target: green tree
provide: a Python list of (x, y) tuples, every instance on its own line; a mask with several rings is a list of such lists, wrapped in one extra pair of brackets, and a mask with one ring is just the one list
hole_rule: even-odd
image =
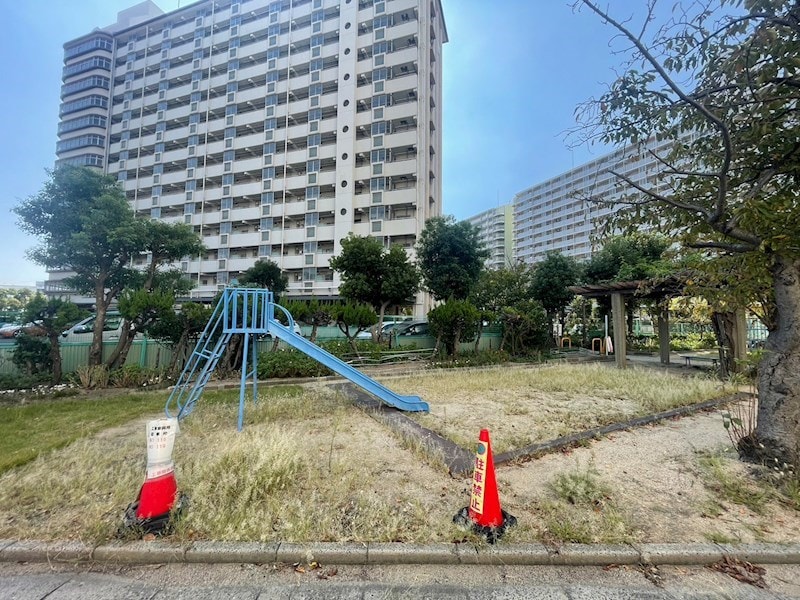
[(499, 348), (503, 351), (508, 343), (510, 347), (510, 353), (516, 355), (523, 355), (533, 351), (539, 351), (546, 349), (551, 339), (551, 335), (548, 331), (548, 320), (546, 312), (538, 301), (529, 299), (520, 301), (511, 306), (503, 308), (499, 318), (503, 328), (503, 337)]
[[(108, 307), (121, 291), (134, 273), (130, 266), (132, 259), (143, 249), (146, 239), (145, 222), (135, 219), (123, 192), (113, 177), (103, 175), (89, 168), (63, 166), (50, 173), (50, 178), (39, 193), (26, 199), (13, 209), (18, 217), (21, 228), (39, 238), (40, 245), (28, 253), (33, 261), (50, 269), (65, 269), (75, 273), (66, 281), (73, 290), (94, 296), (98, 323), (104, 323)], [(100, 365), (102, 358), (102, 327), (96, 327), (89, 355), (89, 365)]]
[[(152, 290), (155, 277), (164, 263), (201, 251), (202, 247), (194, 233), (184, 225), (173, 225), (136, 218), (116, 180), (89, 168), (63, 166), (50, 173), (50, 177), (39, 193), (26, 199), (13, 209), (23, 229), (39, 237), (40, 245), (29, 253), (33, 261), (53, 269), (67, 269), (75, 274), (65, 281), (73, 290), (95, 297), (96, 324), (104, 323), (108, 307), (125, 288)], [(102, 360), (102, 326), (96, 326), (88, 358), (90, 365), (99, 365)], [(147, 252), (150, 258), (143, 273), (131, 267), (133, 259)]]
[(529, 298), (532, 270), (526, 263), (518, 262), (510, 266), (497, 269), (487, 269), (482, 272), (469, 298), (472, 304), (479, 310), (481, 318), (475, 343), (475, 350), (477, 351), (483, 328), (483, 321), (494, 321), (498, 320), (504, 308), (514, 305)]
[(333, 315), (340, 330), (344, 333), (354, 352), (358, 352), (356, 341), (356, 337), (360, 332), (364, 331), (376, 322), (377, 315), (372, 307), (366, 304), (358, 304), (350, 302), (339, 304), (333, 306)]
[(584, 267), (584, 277), (587, 282), (595, 284), (619, 281), (638, 281), (663, 276), (674, 271), (674, 264), (664, 256), (669, 246), (669, 241), (662, 235), (635, 232), (628, 235), (613, 237), (607, 240), (599, 251), (593, 254)]
[(5, 313), (21, 313), (25, 306), (35, 295), (32, 290), (23, 288), (24, 289), (0, 289), (0, 312)]
[[(366, 303), (373, 307), (378, 316), (378, 324), (382, 323), (386, 310), (392, 306), (401, 306), (413, 303), (413, 298), (419, 288), (419, 273), (414, 264), (410, 262), (404, 249), (396, 245), (387, 250), (377, 238), (356, 236), (351, 234), (343, 240), (341, 253), (330, 260), (330, 267), (340, 274), (341, 282), (339, 292), (342, 297), (354, 303)], [(377, 342), (380, 332), (380, 324), (373, 331), (373, 340)]]
[(553, 323), (560, 314), (562, 327), (565, 321), (564, 310), (575, 296), (568, 288), (577, 284), (581, 277), (582, 268), (575, 259), (556, 252), (549, 252), (543, 261), (535, 265), (530, 286), (530, 296), (539, 302), (546, 312), (549, 325), (550, 336), (553, 336)]
[(623, 172), (611, 169), (611, 174), (629, 189), (623, 209), (608, 225), (629, 230), (645, 224), (671, 233), (687, 246), (714, 255), (758, 253), (765, 257), (775, 299), (776, 317), (759, 370), (757, 440), (768, 456), (790, 461), (798, 455), (800, 424), (800, 251), (800, 207), (797, 193), (800, 170), (800, 146), (797, 142), (797, 109), (800, 98), (800, 5), (794, 0), (747, 0), (689, 3), (674, 11), (672, 19), (658, 28), (649, 11), (642, 26), (613, 16), (592, 0), (581, 0), (576, 4), (591, 10), (629, 45), (629, 59), (604, 95), (579, 110), (583, 136), (610, 144), (626, 144), (637, 147), (651, 140), (674, 140), (670, 150), (661, 152), (648, 148), (663, 165), (661, 177), (651, 184), (638, 184)]
[(478, 228), (466, 221), (456, 222), (453, 216), (428, 218), (417, 243), (417, 260), (425, 287), (436, 300), (466, 299), (477, 283), (489, 253), (480, 243)]
[(303, 322), (312, 327), (311, 333), (309, 339), (312, 343), (316, 343), (318, 328), (321, 326), (327, 326), (335, 321), (335, 306), (330, 303), (322, 303), (315, 299), (309, 301), (297, 300), (287, 303), (286, 307), (292, 315), (295, 321)]
[(181, 370), (189, 356), (189, 352), (196, 342), (200, 334), (206, 327), (213, 311), (213, 306), (206, 306), (193, 302), (184, 302), (178, 311), (169, 310), (163, 314), (150, 327), (148, 331), (153, 338), (170, 342), (173, 347), (173, 356), (168, 369), (172, 374)]
[(169, 311), (175, 302), (175, 295), (187, 292), (192, 286), (191, 281), (176, 269), (164, 269), (165, 265), (177, 261), (186, 256), (197, 256), (205, 250), (199, 238), (189, 226), (182, 224), (170, 224), (153, 220), (144, 221), (144, 236), (142, 250), (148, 258), (145, 268), (130, 275), (126, 286), (119, 298), (119, 308), (124, 320), (121, 335), (106, 364), (111, 370), (121, 368), (125, 362), (135, 337), (139, 333), (144, 332)]
[(431, 330), (437, 337), (437, 350), (443, 342), (447, 355), (458, 355), (460, 341), (472, 339), (477, 333), (481, 317), (480, 311), (468, 301), (451, 299), (431, 310), (428, 315)]
[(62, 364), (60, 350), (60, 336), (63, 331), (84, 317), (86, 313), (73, 303), (67, 300), (56, 298), (47, 299), (42, 294), (37, 294), (24, 306), (23, 318), (24, 322), (39, 322), (49, 342), (49, 367), (51, 371), (51, 382), (55, 385), (60, 384), (62, 379)]
[(274, 301), (279, 303), (281, 294), (288, 288), (288, 276), (282, 272), (280, 268), (276, 263), (269, 259), (260, 259), (251, 267), (244, 272), (239, 279), (239, 285), (243, 287), (249, 287), (266, 288), (273, 292)]

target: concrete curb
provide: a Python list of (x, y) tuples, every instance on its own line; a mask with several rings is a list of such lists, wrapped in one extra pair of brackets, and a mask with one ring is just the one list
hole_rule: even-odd
[(90, 562), (114, 564), (198, 563), (203, 564), (238, 563), (262, 564), (283, 563), (291, 564), (316, 562), (325, 565), (394, 565), (437, 564), (444, 565), (601, 566), (631, 564), (677, 565), (708, 565), (727, 557), (763, 564), (800, 564), (800, 544), (755, 544), (725, 545), (708, 543), (680, 544), (593, 545), (567, 544), (557, 547), (549, 547), (539, 543), (489, 546), (476, 546), (464, 543), (449, 544), (359, 543), (213, 542), (171, 543), (159, 540), (150, 542), (139, 541), (124, 543), (116, 542), (95, 547), (76, 541), (51, 542), (0, 540), (0, 562)]

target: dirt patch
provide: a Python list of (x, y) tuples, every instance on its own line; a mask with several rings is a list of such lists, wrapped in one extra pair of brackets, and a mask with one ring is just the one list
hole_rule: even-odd
[(711, 541), (751, 542), (755, 541), (792, 542), (800, 538), (800, 514), (775, 502), (770, 504), (766, 513), (759, 515), (742, 506), (722, 501), (706, 486), (698, 458), (707, 453), (727, 452), (730, 458), (726, 466), (743, 479), (753, 478), (747, 466), (737, 461), (718, 411), (679, 419), (616, 434), (568, 452), (548, 455), (526, 463), (501, 467), (498, 471), (498, 480), (508, 508), (537, 521), (537, 509), (543, 500), (554, 496), (548, 485), (557, 475), (592, 465), (602, 479), (611, 488), (615, 504), (627, 517), (635, 533), (636, 540), (644, 542), (706, 542)]

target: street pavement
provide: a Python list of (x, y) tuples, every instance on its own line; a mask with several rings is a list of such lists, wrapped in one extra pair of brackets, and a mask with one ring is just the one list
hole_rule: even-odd
[(608, 567), (448, 565), (320, 566), (316, 568), (276, 564), (177, 564), (122, 566), (103, 564), (70, 565), (54, 563), (0, 563), (0, 598), (19, 600), (190, 600), (244, 599), (275, 600), (414, 600), (419, 599), (486, 600), (683, 599), (710, 600), (800, 598), (800, 565), (768, 565), (764, 577), (767, 588), (762, 589), (701, 566), (669, 566), (645, 569), (637, 565)]

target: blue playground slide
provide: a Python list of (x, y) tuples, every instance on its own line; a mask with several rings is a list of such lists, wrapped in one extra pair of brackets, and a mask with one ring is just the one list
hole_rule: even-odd
[[(190, 414), (234, 333), (243, 334), (243, 350), (238, 429), (242, 429), (247, 379), (252, 379), (252, 391), (254, 403), (257, 397), (257, 358), (255, 336), (269, 334), (282, 340), (360, 387), (386, 404), (404, 411), (425, 412), (429, 411), (429, 405), (417, 396), (406, 396), (397, 394), (294, 332), (294, 321), (286, 309), (274, 303), (272, 292), (266, 289), (240, 288), (226, 288), (213, 313), (166, 404), (165, 409), (167, 417), (176, 416), (180, 419)], [(275, 320), (274, 311), (276, 307), (286, 315), (288, 327)]]

